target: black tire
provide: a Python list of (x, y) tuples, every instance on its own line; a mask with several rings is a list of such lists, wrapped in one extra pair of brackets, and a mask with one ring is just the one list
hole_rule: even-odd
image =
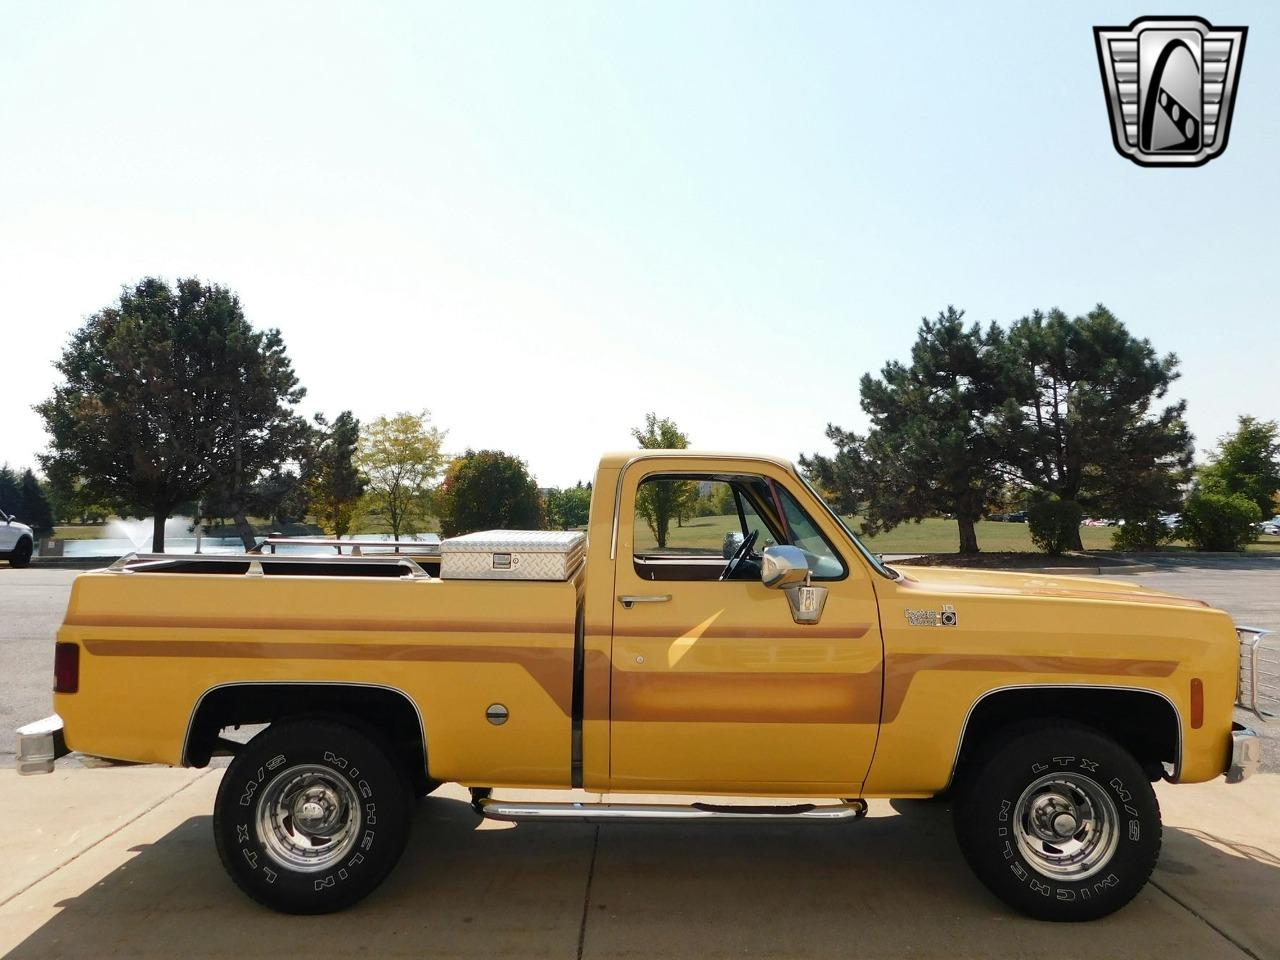
[(24, 536), (15, 546), (8, 559), (11, 567), (18, 568), (24, 568), (28, 566), (32, 557), (33, 547), (32, 541)]
[[(1127, 904), (1143, 887), (1153, 871), (1161, 844), (1162, 829), (1158, 800), (1139, 763), (1119, 744), (1092, 728), (1061, 722), (1013, 735), (983, 752), (957, 791), (953, 805), (954, 828), (963, 854), (976, 875), (998, 897), (1027, 916), (1049, 921), (1081, 921), (1102, 918)], [(1068, 832), (1074, 818), (1082, 828), (1073, 835), (1045, 839), (1055, 823)]]
[[(215, 838), (221, 862), (237, 885), (259, 903), (285, 913), (318, 914), (344, 909), (367, 895), (384, 879), (402, 855), (409, 833), (411, 800), (409, 788), (384, 747), (365, 732), (334, 721), (310, 719), (278, 721), (246, 743), (229, 766), (218, 791), (213, 820)], [(303, 804), (313, 818), (314, 836), (302, 825)], [(298, 861), (314, 855), (315, 862)]]

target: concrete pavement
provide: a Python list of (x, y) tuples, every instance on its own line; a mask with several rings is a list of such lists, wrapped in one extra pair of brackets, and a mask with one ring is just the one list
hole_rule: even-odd
[(42, 779), (0, 773), (0, 819), (26, 828), (0, 836), (0, 854), (9, 870), (0, 887), (0, 955), (16, 960), (60, 958), (304, 956), (563, 957), (997, 957), (1280, 958), (1280, 777), (1262, 775), (1243, 785), (1161, 786), (1166, 825), (1164, 853), (1153, 883), (1125, 910), (1101, 922), (1079, 925), (1042, 924), (1014, 914), (985, 892), (960, 859), (943, 802), (873, 802), (868, 819), (842, 825), (510, 825), (478, 821), (460, 788), (447, 787), (421, 803), (409, 852), (385, 885), (352, 910), (323, 918), (278, 916), (245, 898), (223, 873), (212, 842), (210, 813), (221, 770), (71, 769)]

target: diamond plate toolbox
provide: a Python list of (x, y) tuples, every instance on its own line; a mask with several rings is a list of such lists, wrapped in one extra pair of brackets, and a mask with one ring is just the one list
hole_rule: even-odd
[(479, 579), (564, 581), (573, 576), (585, 557), (586, 535), (580, 532), (489, 530), (443, 540), (440, 545), (442, 579)]

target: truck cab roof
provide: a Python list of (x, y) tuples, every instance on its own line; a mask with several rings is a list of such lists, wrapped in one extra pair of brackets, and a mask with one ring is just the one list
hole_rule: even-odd
[(620, 470), (629, 464), (643, 459), (670, 458), (708, 459), (741, 461), (755, 461), (773, 464), (790, 471), (795, 471), (794, 463), (782, 458), (760, 454), (728, 451), (693, 449), (684, 449), (635, 449), (606, 452), (600, 459), (600, 468)]

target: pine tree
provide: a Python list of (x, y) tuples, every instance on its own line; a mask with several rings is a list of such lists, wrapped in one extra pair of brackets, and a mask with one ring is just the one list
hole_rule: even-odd
[[(1185, 401), (1161, 404), (1178, 375), (1175, 354), (1157, 355), (1149, 340), (1136, 338), (1101, 304), (1087, 315), (1069, 319), (1061, 311), (1037, 312), (1014, 323), (1008, 334), (1006, 377), (1014, 393), (1004, 412), (1002, 431), (1007, 472), (1021, 485), (1079, 504), (1086, 514), (1139, 519), (1176, 507), (1188, 477), (1192, 455), (1191, 437), (1184, 420)], [(1081, 549), (1078, 531), (1069, 548)]]
[(27, 469), (22, 475), (20, 488), (21, 494), (21, 507), (18, 513), (19, 519), (31, 527), (37, 536), (44, 536), (52, 533), (54, 528), (52, 509), (39, 481), (31, 470)]
[(867, 374), (861, 381), (861, 406), (871, 419), (871, 430), (864, 436), (828, 424), (827, 435), (837, 449), (834, 458), (816, 454), (801, 458), (801, 465), (846, 513), (863, 512), (862, 532), (874, 534), (906, 522), (946, 513), (956, 516), (961, 553), (979, 552), (975, 524), (1002, 493), (1003, 479), (998, 472), (1002, 449), (995, 427), (998, 413), (1008, 396), (1003, 370), (1004, 338), (998, 326), (964, 325), (964, 312), (950, 306), (933, 320), (922, 319), (908, 365), (894, 360), (884, 366), (879, 378)]

